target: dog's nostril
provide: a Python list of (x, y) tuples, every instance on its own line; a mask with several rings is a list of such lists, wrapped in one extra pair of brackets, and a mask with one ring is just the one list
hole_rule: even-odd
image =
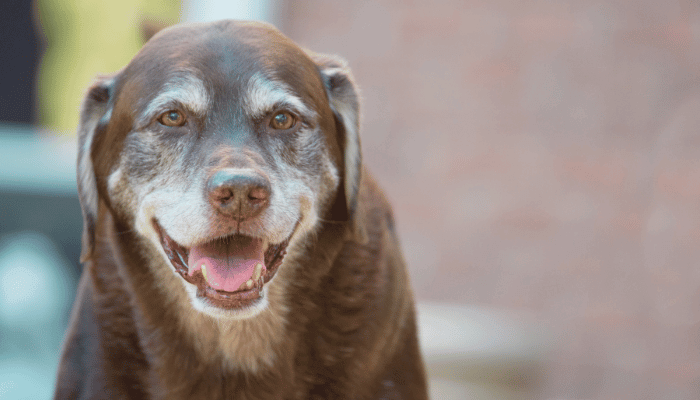
[(227, 188), (216, 188), (218, 189), (214, 189), (210, 194), (210, 197), (212, 197), (216, 200), (223, 202), (227, 202), (228, 201), (234, 197), (234, 195), (233, 191)]
[(256, 201), (262, 201), (267, 199), (269, 195), (268, 191), (264, 188), (256, 187), (257, 188), (252, 188), (248, 194), (248, 198), (251, 200)]

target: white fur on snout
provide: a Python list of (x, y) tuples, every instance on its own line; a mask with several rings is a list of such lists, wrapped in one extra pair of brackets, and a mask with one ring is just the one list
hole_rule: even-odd
[[(182, 184), (175, 186), (170, 182), (163, 181), (148, 189), (148, 193), (140, 196), (136, 219), (136, 230), (150, 240), (162, 258), (161, 265), (170, 265), (170, 262), (162, 248), (159, 236), (152, 223), (154, 217), (170, 237), (182, 246), (189, 247), (209, 241), (217, 237), (234, 233), (229, 230), (217, 230), (218, 219), (222, 218), (205, 199), (203, 185)], [(313, 192), (306, 186), (297, 182), (290, 183), (273, 176), (270, 181), (274, 191), (269, 206), (248, 225), (246, 233), (263, 238), (265, 243), (279, 244), (291, 236), (299, 221), (300, 226), (293, 238), (297, 242), (316, 221), (316, 212), (309, 207), (313, 202)], [(263, 298), (251, 306), (236, 310), (225, 310), (209, 304), (206, 299), (197, 297), (197, 287), (178, 277), (188, 296), (193, 309), (218, 320), (245, 320), (257, 316), (270, 307), (268, 296), (268, 285), (263, 286)], [(119, 172), (115, 172), (112, 176), (116, 181)], [(241, 172), (248, 172), (248, 169), (240, 169)]]
[(152, 100), (148, 104), (139, 118), (139, 123), (145, 123), (151, 119), (154, 115), (167, 111), (175, 105), (180, 104), (196, 115), (202, 115), (209, 108), (210, 102), (209, 94), (203, 82), (192, 73), (187, 71), (182, 71), (164, 85), (160, 93)]
[[(203, 186), (191, 183), (175, 185), (171, 182), (151, 182), (150, 188), (144, 188), (144, 194), (139, 196), (135, 225), (139, 232), (154, 239), (154, 243), (159, 244), (158, 235), (152, 235), (152, 220), (155, 218), (168, 235), (180, 245), (190, 247), (207, 242), (219, 237), (235, 233), (235, 224), (230, 220), (222, 224), (223, 218), (206, 199)], [(302, 217), (303, 210), (300, 201), (300, 197), (311, 197), (312, 193), (309, 188), (298, 186), (271, 176), (272, 193), (269, 206), (257, 217), (242, 223), (238, 227), (241, 233), (261, 238), (272, 244), (281, 243), (291, 235), (296, 224)]]
[[(143, 234), (153, 230), (152, 224), (153, 218), (165, 229), (166, 233), (178, 243), (186, 247), (190, 247), (203, 241), (207, 238), (211, 238), (211, 229), (209, 225), (211, 214), (210, 206), (204, 202), (204, 196), (196, 190), (163, 185), (159, 185), (141, 199), (138, 209), (136, 224), (136, 229)], [(157, 236), (156, 243), (160, 243)]]
[(295, 95), (291, 89), (286, 83), (266, 78), (263, 74), (258, 72), (251, 77), (247, 85), (246, 96), (243, 103), (246, 108), (247, 113), (254, 118), (259, 118), (273, 111), (274, 108), (278, 107), (282, 108), (289, 107), (309, 118), (313, 118), (315, 114), (304, 102), (302, 99)]

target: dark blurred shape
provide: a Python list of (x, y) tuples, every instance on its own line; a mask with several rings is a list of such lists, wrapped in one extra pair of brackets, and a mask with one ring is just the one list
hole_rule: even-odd
[(0, 209), (4, 210), (0, 235), (17, 231), (28, 230), (41, 233), (50, 238), (60, 251), (62, 256), (70, 261), (71, 271), (65, 271), (77, 275), (79, 271), (78, 262), (80, 251), (80, 241), (82, 216), (78, 202), (76, 197), (22, 193), (0, 192)]
[(39, 45), (39, 39), (35, 31), (32, 16), (32, 0), (2, 0), (0, 4), (0, 121), (28, 123), (34, 122), (35, 99), (35, 83), (40, 50)]

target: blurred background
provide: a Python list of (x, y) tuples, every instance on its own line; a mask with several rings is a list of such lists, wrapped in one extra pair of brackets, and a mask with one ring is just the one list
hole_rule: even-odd
[(87, 0), (10, 0), (0, 3), (0, 399), (50, 398), (58, 354), (79, 274), (81, 215), (75, 191), (75, 130), (81, 96), (95, 75), (112, 73), (124, 66), (148, 37), (162, 27), (178, 22), (230, 18), (268, 20), (299, 44), (315, 51), (341, 55), (349, 61), (363, 94), (362, 148), (365, 160), (391, 199), (419, 307), (421, 337), (435, 399), (700, 399), (700, 97), (700, 10), (694, 1), (550, 1), (480, 0), (395, 1), (327, 0), (323, 1), (129, 0), (102, 3)]

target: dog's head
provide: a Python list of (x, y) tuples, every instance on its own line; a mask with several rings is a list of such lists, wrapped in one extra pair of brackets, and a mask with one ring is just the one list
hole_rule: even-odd
[(246, 22), (224, 21), (215, 23), (177, 26), (163, 31), (150, 40), (123, 71), (95, 83), (84, 100), (79, 133), (78, 188), (84, 217), (82, 261), (90, 260), (95, 250), (96, 223), (101, 207), (129, 230), (134, 230), (156, 258), (147, 267), (178, 276), (196, 309), (212, 315), (252, 316), (266, 307), (265, 288), (284, 261), (286, 246), (312, 232), (322, 219), (352, 220), (361, 174), (358, 129), (358, 95), (347, 65), (339, 59), (306, 53), (270, 25)]

